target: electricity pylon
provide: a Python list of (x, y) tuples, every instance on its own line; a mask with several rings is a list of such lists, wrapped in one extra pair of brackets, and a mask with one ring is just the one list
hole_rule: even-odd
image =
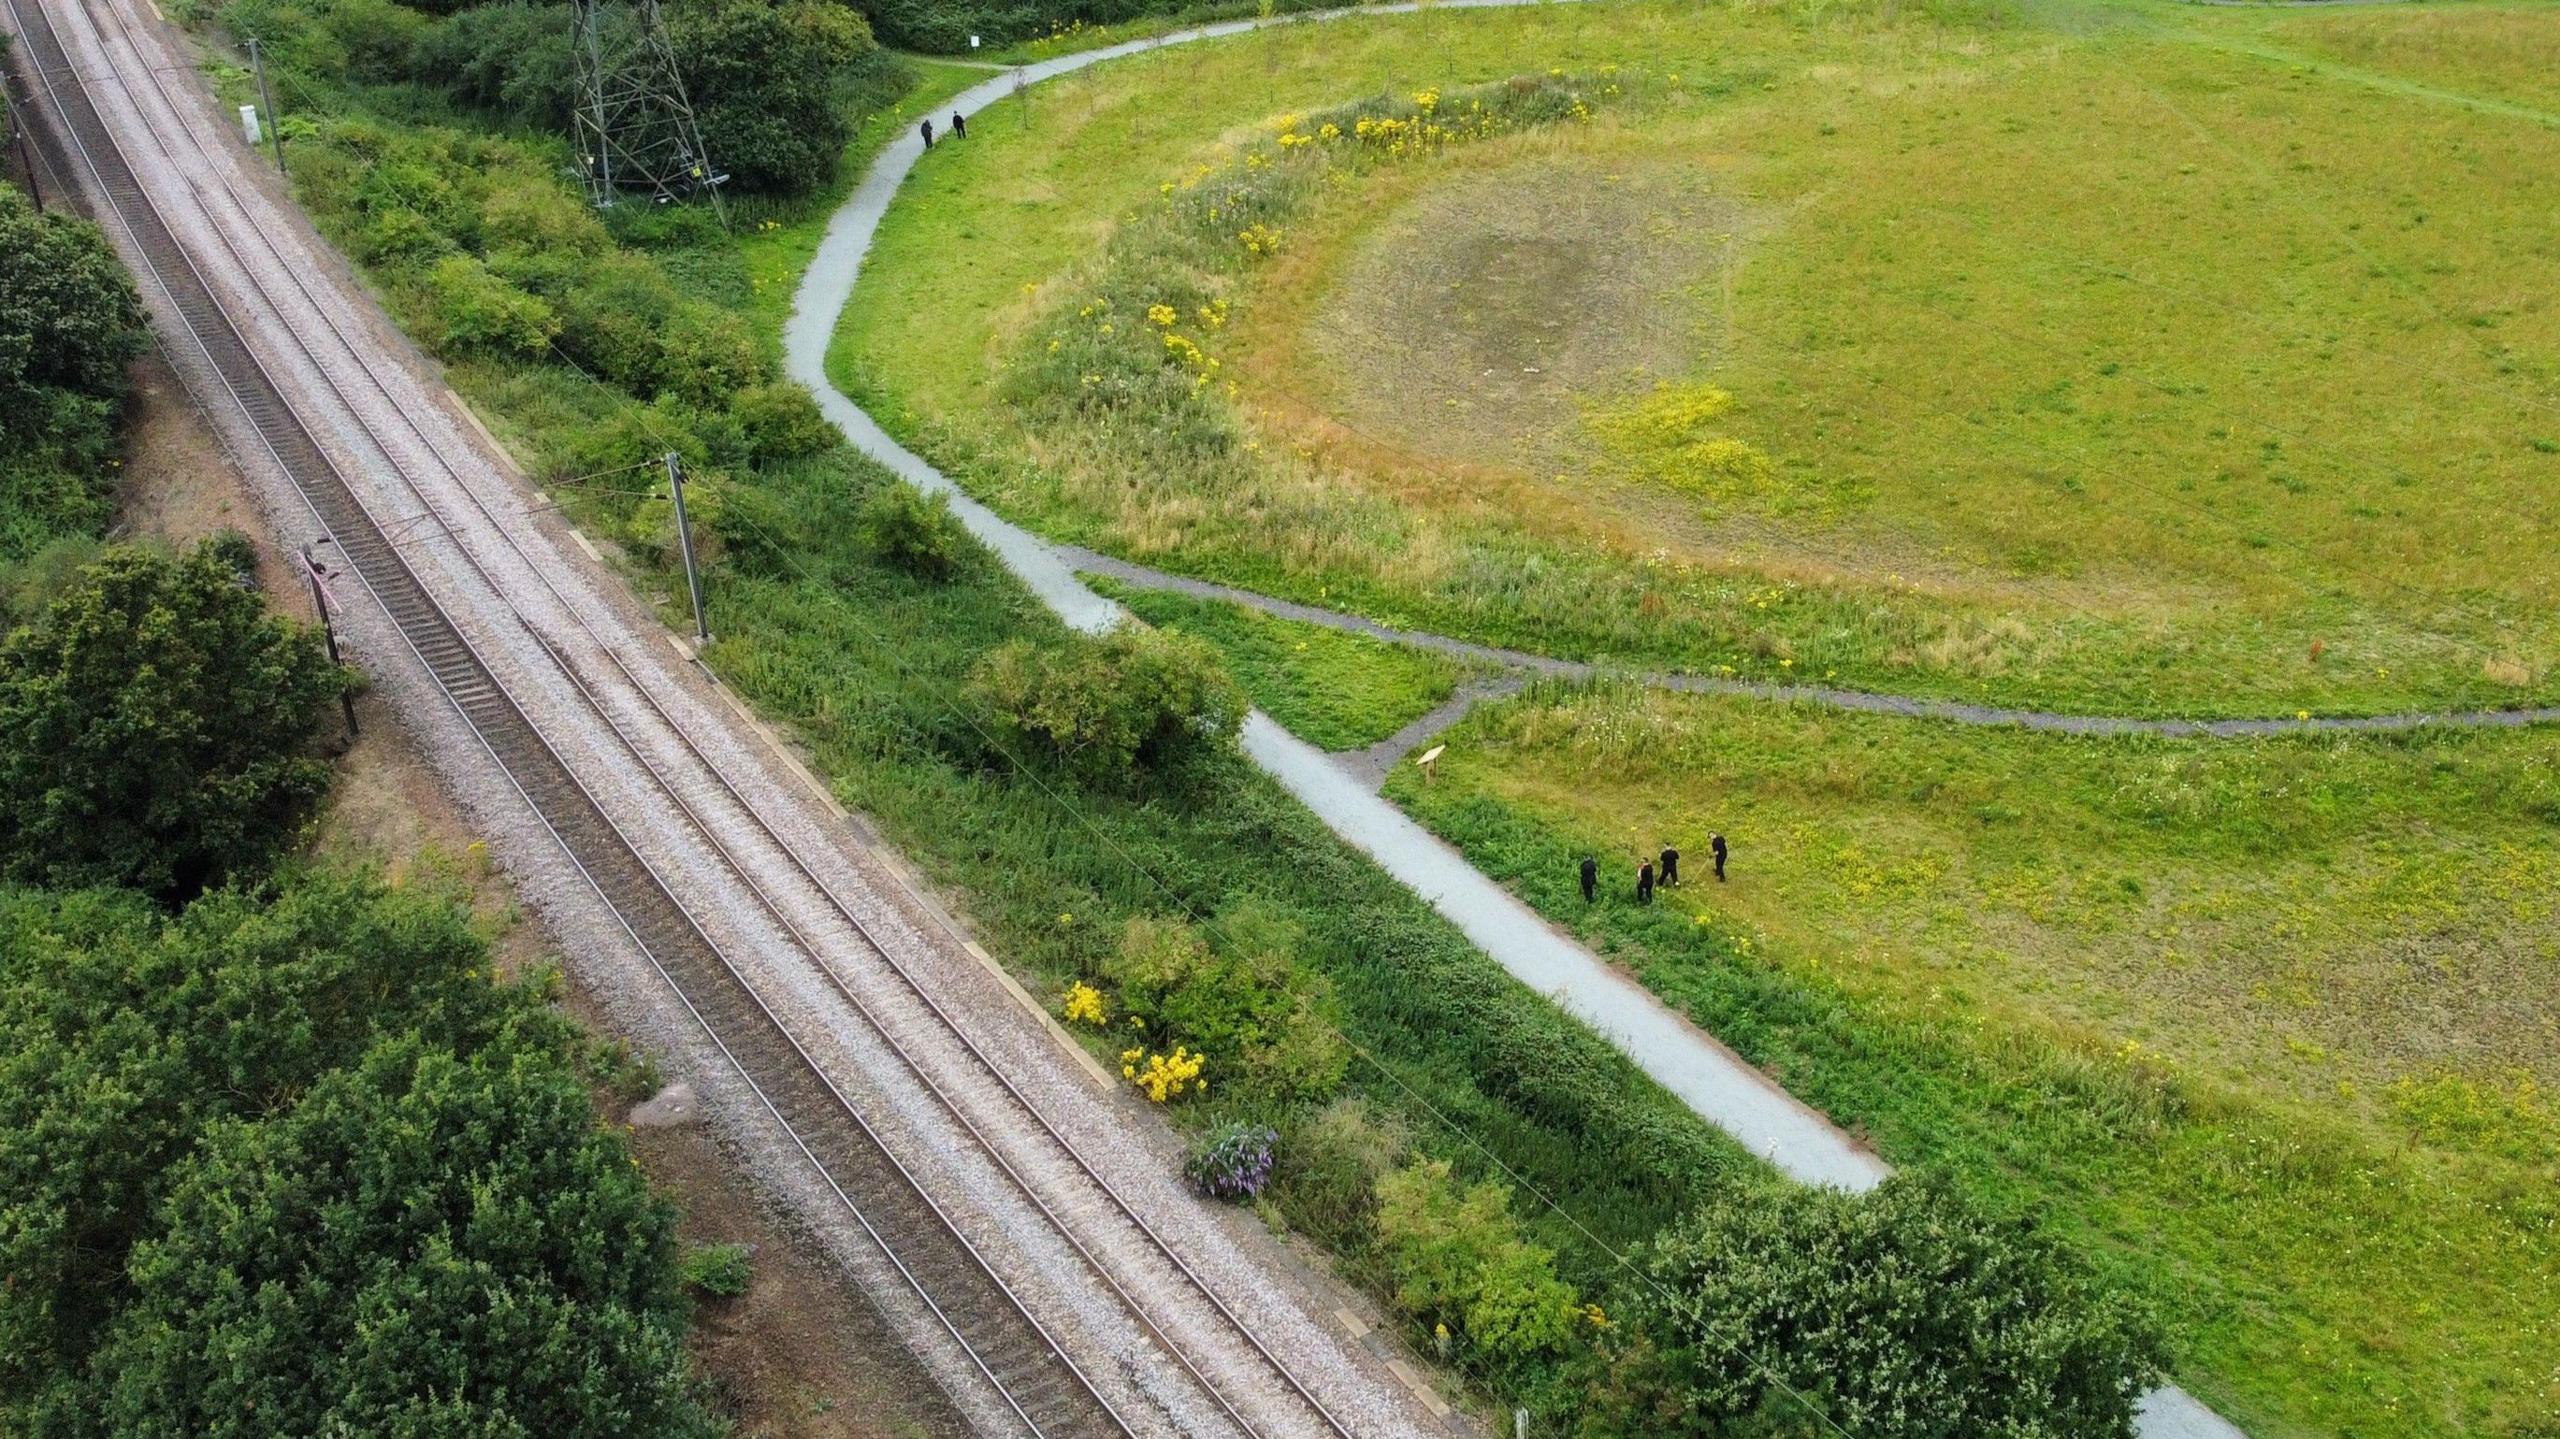
[(625, 194), (640, 194), (664, 203), (708, 190), (717, 206), (717, 187), (728, 177), (715, 171), (704, 149), (657, 0), (632, 0), (627, 23), (608, 23), (605, 0), (573, 0), (577, 81), (576, 127), (580, 162), (592, 202), (606, 209)]

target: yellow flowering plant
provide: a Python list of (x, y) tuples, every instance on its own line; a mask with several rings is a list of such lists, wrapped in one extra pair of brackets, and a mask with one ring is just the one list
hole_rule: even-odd
[(1108, 1011), (1103, 997), (1099, 991), (1089, 984), (1078, 982), (1070, 986), (1063, 1000), (1062, 1017), (1070, 1022), (1088, 1024), (1097, 1028), (1106, 1027), (1109, 1022)]
[(1138, 1050), (1123, 1051), (1122, 1071), (1152, 1103), (1163, 1104), (1188, 1092), (1206, 1093), (1208, 1086), (1204, 1075), (1205, 1057), (1178, 1045), (1171, 1055), (1146, 1053), (1142, 1065), (1137, 1061)]

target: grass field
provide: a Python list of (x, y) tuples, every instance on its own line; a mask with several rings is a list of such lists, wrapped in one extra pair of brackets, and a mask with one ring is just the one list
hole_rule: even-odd
[[(2058, 738), (1607, 687), (1541, 690), (1482, 712), (1451, 733), (1433, 785), (1397, 775), (1393, 793), (1434, 831), (1897, 1162), (1952, 1166), (1992, 1202), (2042, 1213), (2161, 1285), (2188, 1332), (2198, 1387), (2255, 1435), (2535, 1435), (2560, 1418), (2560, 1265), (2559, 1002), (2554, 1001), (2560, 737), (2539, 733), (2232, 744)], [(1646, 909), (1623, 894), (1635, 851), (1679, 845), (1687, 883)], [(1584, 906), (1572, 870), (1584, 851), (1610, 862), (1603, 903)], [(1720, 829), (1735, 846), (1731, 883), (1706, 878), (1705, 836)]]
[(2389, 1129), (2407, 1087), (2446, 1073), (2560, 1090), (2560, 732), (2542, 730), (2226, 741), (2051, 736), (1605, 685), (1549, 692), (1482, 710), (1450, 734), (1430, 812), (1482, 800), (1527, 816), (1631, 872), (1633, 854), (1673, 842), (1694, 857), (1717, 830), (1738, 845), (1737, 883), (1688, 885), (1683, 899), (1732, 932), (1806, 960), (1854, 994), (1929, 1004), (1947, 1021), (2042, 1025), (2110, 1048), (2127, 1042), (2201, 1075), (2297, 1098)]
[(719, 263), (737, 266), (729, 293), (778, 353), (780, 330), (789, 317), (795, 286), (823, 238), (828, 221), (881, 147), (927, 115), (937, 115), (949, 98), (988, 79), (986, 70), (914, 56), (898, 56), (893, 75), (884, 78), (875, 104), (867, 108), (833, 186), (821, 193), (784, 202), (752, 202), (740, 208), (733, 223), (733, 243), (706, 247)]
[[(2067, 708), (2288, 714), (2541, 701), (2553, 693), (2548, 538), (2529, 498), (2560, 476), (2550, 211), (2560, 147), (2542, 74), (2560, 11), (2495, 5), (2312, 11), (2063, 6), (1911, 17), (1618, 4), (1360, 22), (1144, 57), (1064, 81), (972, 127), (998, 143), (921, 167), (886, 224), (833, 356), (847, 388), (1007, 513), (1099, 549), (1405, 624), (1530, 648)], [(2046, 1216), (2176, 1314), (2190, 1385), (2257, 1435), (2542, 1435), (2560, 1424), (2560, 1209), (2555, 1211), (2560, 740), (2541, 732), (2227, 744), (2069, 739), (1609, 688), (1532, 692), (1454, 730), (1435, 786), (1400, 774), (1390, 793), (1475, 861), (1900, 1163), (1945, 1166), (1993, 1204)], [(1275, 258), (1181, 275), (1229, 304), (1213, 353), (1262, 470), (1172, 470), (1143, 437), (1067, 429), (1013, 399), (1027, 347), (1145, 252), (1161, 187), (1271, 141), (1276, 116), (1555, 68), (1629, 93), (1585, 122), (1502, 136), (1316, 185)], [(1155, 597), (1148, 617), (1212, 634), (1274, 713), (1326, 671), (1228, 611)], [(1580, 904), (1571, 861), (1591, 848), (1621, 867), (1669, 839), (1694, 876), (1666, 905)], [(1708, 829), (1736, 839), (1736, 882), (1701, 886)], [(1695, 445), (1737, 439), (1769, 461), (1702, 473)]]
[[(2544, 216), (2560, 196), (2560, 135), (2519, 98), (2560, 20), (2546, 8), (2281, 13), (2065, 6), (1907, 19), (1614, 4), (1303, 28), (1117, 63), (1044, 89), (980, 122), (991, 143), (923, 166), (886, 224), (840, 338), (837, 373), (879, 412), (1018, 518), (1130, 556), (1494, 642), (1902, 690), (2122, 711), (2293, 713), (2523, 703), (2555, 692), (2549, 536), (2524, 499), (2560, 476), (2559, 320)], [(1644, 95), (1591, 121), (1361, 173), (1321, 195), (1276, 259), (1236, 278), (1222, 354), (1268, 466), (1254, 486), (1160, 472), (1133, 489), (1109, 446), (1025, 421), (996, 383), (1037, 319), (1070, 298), (1157, 189), (1249, 141), (1266, 120), (1353, 97), (1558, 69)], [(1711, 427), (1648, 407), (1658, 383), (1731, 395)], [(1768, 457), (1765, 474), (1699, 475), (1695, 443), (1737, 439)], [(1482, 265), (1490, 235), (1512, 266)]]
[(2287, 17), (2256, 32), (2254, 46), (2285, 51), (2299, 66), (2341, 68), (2362, 83), (2401, 84), (2496, 107), (2512, 106), (2560, 125), (2560, 93), (2551, 78), (2560, 71), (2560, 31), (2549, 23), (2547, 12), (2528, 7), (2432, 5), (2421, 8)]
[(1381, 742), (1451, 697), (1465, 672), (1456, 661), (1368, 637), (1273, 617), (1230, 604), (1159, 591), (1139, 591), (1096, 578), (1089, 582), (1152, 625), (1181, 629), (1215, 645), (1256, 706), (1299, 737), (1331, 752), (1358, 749)]

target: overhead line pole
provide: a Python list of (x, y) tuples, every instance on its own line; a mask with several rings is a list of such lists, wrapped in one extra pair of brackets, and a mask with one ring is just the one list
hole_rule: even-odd
[(703, 597), (685, 503), (684, 482), (680, 458), (676, 452), (670, 450), (664, 458), (671, 489), (674, 520), (696, 625), (698, 646), (706, 646), (712, 641), (707, 626)]
[(260, 42), (257, 38), (251, 37), (246, 42), (253, 64), (274, 158), (281, 174), (287, 172), (282, 150), (283, 137), (280, 121), (271, 97)]
[[(325, 584), (327, 572), (314, 553), (318, 545), (335, 543), (333, 536), (324, 535), (321, 539), (304, 544), (300, 552), (309, 584), (314, 608), (323, 633), (326, 652), (333, 667), (344, 664), (334, 626), (334, 602)], [(359, 727), (350, 692), (342, 686), (339, 695), (345, 724), (350, 740), (359, 736)]]
[(30, 198), (38, 215), (44, 214), (44, 204), (37, 176), (36, 161), (29, 144), (23, 108), (9, 93), (6, 76), (0, 74), (0, 108), (5, 108), (6, 117), (18, 151)]

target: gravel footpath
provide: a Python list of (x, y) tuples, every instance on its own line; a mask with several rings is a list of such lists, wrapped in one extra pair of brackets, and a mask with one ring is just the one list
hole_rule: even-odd
[[(1748, 697), (1861, 712), (2062, 734), (2100, 736), (2149, 735), (2178, 738), (2239, 738), (2308, 733), (2391, 733), (2426, 728), (2517, 728), (2560, 721), (2560, 706), (2495, 710), (2294, 718), (2156, 719), (2019, 709), (1823, 686), (1748, 681), (1687, 672), (1627, 669), (1478, 644), (1438, 634), (1388, 626), (1366, 618), (1159, 570), (1078, 547), (1058, 546), (1057, 553), (1073, 571), (1108, 577), (1136, 587), (1231, 603), (1277, 617), (1372, 637), (1534, 677), (1589, 679), (1606, 675), (1667, 690)], [(2349, 3), (2345, 0), (2310, 0), (2319, 4)]]
[[(1125, 1414), (1147, 1433), (1219, 1435), (1237, 1431), (1079, 1256), (1090, 1253), (1264, 1433), (1315, 1433), (1314, 1418), (1101, 1192), (1106, 1180), (1355, 1434), (1447, 1432), (1367, 1351), (1341, 1341), (1316, 1318), (1325, 1298), (1272, 1243), (1187, 1195), (1173, 1172), (1171, 1137), (1124, 1093), (1105, 1093), (883, 859), (799, 785), (622, 587), (580, 556), (497, 455), (440, 398), (430, 367), (395, 333), (356, 279), (242, 154), (227, 122), (184, 77), (193, 59), (131, 0), (51, 0), (47, 13), (145, 186), (306, 422), (522, 709), (760, 995)], [(620, 1026), (645, 1039), (696, 1087), (725, 1144), (828, 1246), (984, 1432), (1016, 1432), (956, 1348), (847, 1220), (841, 1206), (668, 990), (350, 575), (336, 583), (343, 635), (393, 707), (412, 723), (474, 822)], [(173, 359), (216, 414), (284, 543), (316, 539), (316, 523), (190, 344), (174, 340)], [(984, 1063), (916, 996), (920, 990), (962, 1022)], [(164, 296), (150, 291), (156, 317), (177, 337)], [(1052, 1217), (1007, 1176), (997, 1157), (1026, 1180)]]

